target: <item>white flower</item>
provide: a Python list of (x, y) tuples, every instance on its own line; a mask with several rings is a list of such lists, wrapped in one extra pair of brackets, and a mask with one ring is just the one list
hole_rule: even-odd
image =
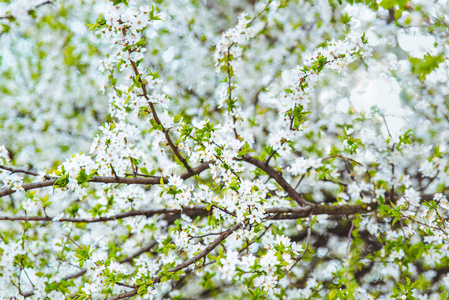
[(291, 245), (293, 253), (297, 255), (303, 252), (304, 250), (303, 246), (301, 246), (303, 245), (295, 242), (292, 242)]
[(9, 155), (7, 150), (5, 146), (1, 145), (0, 146), (0, 161), (1, 161), (6, 164), (8, 164), (10, 161)]
[(281, 244), (285, 247), (289, 247), (291, 243), (290, 238), (288, 236), (282, 235), (277, 235), (275, 239), (274, 244)]
[(143, 296), (143, 297), (141, 298), (146, 299), (152, 300), (154, 297), (158, 292), (158, 291), (153, 288), (155, 287), (149, 287), (148, 286), (147, 291)]
[(149, 20), (147, 15), (145, 14), (139, 14), (136, 16), (134, 16), (130, 18), (131, 25), (134, 29), (139, 30), (143, 29), (144, 28), (149, 24)]
[(22, 186), (23, 182), (23, 178), (19, 175), (15, 173), (11, 173), (13, 174), (9, 174), (4, 180), (3, 178), (4, 186), (6, 187), (10, 187), (12, 190), (17, 191), (22, 191), (24, 190)]
[(174, 122), (174, 120), (172, 116), (171, 117), (169, 113), (165, 109), (162, 113), (158, 114), (160, 120), (163, 126), (163, 127), (167, 129), (172, 127)]
[(27, 198), (22, 202), (22, 206), (25, 211), (27, 211), (27, 213), (31, 213), (32, 214), (37, 213), (37, 212), (39, 209), (38, 203), (37, 202), (32, 200), (32, 199)]
[(173, 175), (168, 178), (168, 184), (177, 188), (181, 188), (183, 185), (183, 181), (179, 175)]
[(204, 120), (198, 121), (195, 119), (192, 120), (192, 124), (195, 128), (200, 129), (202, 129), (208, 121), (209, 120)]
[(410, 189), (406, 189), (404, 193), (404, 198), (411, 204), (416, 207), (419, 206), (420, 201), (421, 197), (418, 191), (417, 191), (412, 188), (408, 188)]
[(425, 161), (426, 162), (422, 163), (419, 169), (419, 170), (423, 175), (425, 177), (434, 177), (437, 173), (437, 168), (435, 164), (433, 162)]
[(356, 200), (360, 198), (360, 194), (362, 190), (360, 186), (355, 182), (352, 182), (352, 183), (348, 185), (348, 193), (350, 196), (352, 200)]
[(220, 259), (220, 261), (223, 265), (221, 270), (222, 276), (222, 278), (228, 280), (232, 280), (233, 276), (234, 276), (236, 264), (240, 262), (239, 261), (238, 257), (239, 253), (236, 251), (229, 250), (226, 254), (226, 258), (224, 258)]
[(96, 293), (98, 288), (96, 284), (94, 283), (88, 284), (90, 283), (86, 283), (86, 285), (85, 283), (82, 289), (83, 292), (87, 294), (94, 294)]

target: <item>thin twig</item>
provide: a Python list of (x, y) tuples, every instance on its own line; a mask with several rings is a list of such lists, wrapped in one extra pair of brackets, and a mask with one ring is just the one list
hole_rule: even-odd
[[(278, 150), (273, 150), (266, 160), (265, 161), (264, 163), (267, 165), (269, 164), (269, 162), (273, 156), (274, 156), (277, 151)], [(282, 144), (281, 145), (282, 147)]]
[[(41, 176), (37, 173), (29, 170), (20, 169), (16, 169), (8, 167), (1, 165), (0, 164), (0, 169), (2, 169), (8, 171), (12, 174), (15, 173), (19, 173), (34, 176)], [(47, 179), (52, 179), (57, 177), (55, 176), (54, 176), (44, 175), (44, 178)]]
[[(195, 256), (176, 266), (168, 271), (168, 273), (175, 273), (195, 263), (205, 257), (211, 252), (224, 240), (233, 232), (243, 225), (240, 223), (232, 226), (232, 227), (225, 231), (216, 239), (208, 246), (205, 249)], [(113, 297), (107, 298), (107, 300), (114, 300), (126, 298), (131, 297), (137, 294), (138, 288), (134, 288), (132, 291), (120, 294)], [(153, 279), (153, 284), (159, 283), (163, 277), (158, 276)]]
[(135, 179), (137, 173), (136, 168), (134, 165), (133, 160), (133, 158), (131, 157), (129, 157), (131, 163), (132, 175)]
[(69, 235), (64, 234), (65, 238), (66, 237), (75, 245), (80, 249), (82, 248), (73, 240), (73, 239), (68, 236)]
[(348, 235), (348, 237), (349, 241), (348, 239), (347, 250), (347, 267), (349, 267), (349, 256), (350, 248), (352, 241), (352, 232), (355, 227), (354, 223), (352, 220), (351, 225)]
[(284, 275), (287, 275), (302, 259), (308, 250), (310, 241), (311, 234), (312, 218), (312, 214), (310, 214), (309, 219), (309, 223), (307, 232), (306, 245), (305, 249), (304, 250), (301, 254), (295, 261), (293, 265), (288, 269)]
[(202, 238), (215, 235), (220, 235), (224, 232), (220, 232), (216, 233), (210, 233), (202, 235), (196, 236), (190, 236), (189, 240), (192, 239), (198, 238)]
[(297, 190), (303, 179), (304, 179), (307, 172), (303, 174), (297, 184), (294, 189)]
[[(135, 253), (119, 261), (119, 263), (126, 263), (130, 262), (135, 258), (146, 252), (151, 250), (157, 243), (157, 241), (153, 240), (149, 245), (141, 249)], [(85, 274), (88, 271), (85, 269), (81, 269), (80, 271), (71, 275), (67, 276), (63, 278), (64, 281), (68, 281), (79, 277)], [(33, 295), (34, 295), (34, 291), (30, 291), (23, 294), (20, 294), (24, 297), (29, 297)]]
[(240, 253), (241, 253), (247, 249), (248, 249), (250, 245), (252, 245), (255, 241), (255, 240), (259, 240), (267, 233), (270, 228), (271, 228), (272, 224), (269, 224), (260, 236), (257, 237), (257, 239), (253, 240), (254, 241), (250, 243), (246, 243), (248, 244), (243, 248), (238, 251)]
[[(152, 115), (157, 124), (160, 125), (168, 143), (175, 155), (181, 162), (184, 166), (189, 174), (193, 173), (192, 169), (184, 157), (180, 153), (178, 148), (173, 142), (169, 134), (169, 129), (165, 128), (159, 118), (156, 110), (154, 104), (150, 100), (148, 96), (147, 88), (147, 84), (144, 82), (142, 80), (136, 64), (135, 62), (131, 60), (131, 64), (134, 72), (138, 79), (142, 89), (143, 95), (150, 107)], [(128, 49), (128, 53), (131, 54), (132, 53), (131, 49)], [(124, 31), (124, 35), (126, 35), (126, 31)]]
[[(27, 14), (39, 7), (44, 5), (46, 4), (50, 4), (54, 2), (51, 0), (47, 0), (49, 1), (46, 1), (36, 5), (35, 7), (25, 12), (27, 13)], [(6, 15), (0, 16), (0, 19), (11, 19), (16, 18), (13, 15), (7, 14)]]
[(361, 166), (362, 166), (364, 165), (359, 162), (355, 160), (344, 156), (339, 154), (335, 154), (337, 155), (332, 155), (321, 159), (321, 161), (324, 161), (329, 159), (338, 157), (343, 159), (344, 160), (353, 162)]

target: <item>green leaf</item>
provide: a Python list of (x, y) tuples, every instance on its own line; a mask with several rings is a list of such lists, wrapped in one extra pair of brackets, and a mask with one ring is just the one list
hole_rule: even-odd
[(147, 167), (141, 167), (140, 170), (142, 173), (142, 174), (146, 175), (150, 175), (147, 169), (145, 168)]
[(77, 177), (76, 176), (77, 182), (77, 183), (81, 185), (82, 184), (86, 182), (88, 178), (88, 176), (84, 169), (81, 169)]
[(95, 250), (90, 251), (90, 245), (80, 245), (78, 249), (76, 251), (75, 255), (78, 259), (79, 264), (81, 268), (82, 268), (85, 262), (92, 254)]
[(176, 115), (174, 118), (174, 123), (179, 123), (182, 119), (182, 115)]
[(388, 9), (392, 9), (396, 7), (396, 6), (400, 8), (401, 9), (405, 8), (406, 5), (409, 0), (384, 0), (379, 3), (379, 5), (383, 8)]
[(429, 74), (438, 67), (440, 63), (444, 61), (443, 55), (442, 54), (435, 56), (433, 56), (428, 53), (423, 57), (425, 58), (421, 59), (412, 57), (409, 57), (409, 60), (412, 65), (411, 69), (414, 74), (418, 75), (418, 77), (422, 80), (424, 80), (428, 74)]
[(254, 152), (255, 151), (251, 149), (248, 143), (245, 143), (244, 147), (242, 148), (238, 154), (239, 159), (240, 158), (246, 154), (250, 152)]
[(392, 224), (393, 226), (396, 222), (401, 220), (401, 216), (396, 216), (392, 222)]
[(128, 6), (128, 1), (126, 0), (114, 0), (113, 5), (124, 4), (126, 6)]
[(53, 186), (56, 187), (63, 187), (67, 186), (68, 182), (68, 174), (64, 174), (64, 175), (60, 177), (57, 179), (56, 180)]

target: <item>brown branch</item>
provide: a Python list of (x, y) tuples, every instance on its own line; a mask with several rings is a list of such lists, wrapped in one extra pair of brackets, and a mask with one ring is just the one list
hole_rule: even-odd
[[(175, 155), (181, 162), (184, 166), (189, 174), (193, 173), (192, 169), (184, 157), (180, 154), (177, 146), (173, 142), (169, 134), (169, 129), (164, 128), (157, 114), (154, 104), (151, 102), (149, 100), (146, 83), (142, 81), (140, 74), (138, 70), (135, 62), (131, 60), (131, 64), (134, 72), (137, 77), (138, 75), (138, 80), (141, 85), (143, 95), (147, 101), (149, 105), (154, 119), (158, 125), (160, 125), (168, 143)], [(128, 53), (130, 54), (132, 53), (131, 49), (128, 49)]]
[(307, 169), (306, 173), (303, 174), (297, 184), (294, 189), (297, 190), (299, 186), (305, 177), (309, 169)]
[[(54, 219), (54, 217), (42, 216), (0, 216), (0, 220), (13, 221), (26, 221), (49, 222), (61, 222), (84, 223), (93, 223), (111, 221), (138, 216), (144, 216), (148, 217), (163, 214), (171, 215), (176, 214), (183, 214), (193, 216), (207, 215), (210, 212), (203, 206), (198, 206), (179, 209), (164, 209), (138, 210), (133, 210), (123, 213), (107, 217), (102, 217), (93, 219), (81, 218), (66, 218)], [(377, 209), (379, 203), (375, 202), (374, 203), (358, 205), (314, 205), (302, 208), (269, 208), (265, 210), (268, 216), (264, 220), (274, 220), (299, 219), (307, 217), (311, 214), (317, 215), (342, 216), (369, 213)]]
[(362, 163), (356, 161), (356, 160), (349, 158), (339, 154), (335, 154), (337, 155), (332, 155), (324, 158), (323, 157), (321, 161), (324, 161), (332, 158), (336, 158), (338, 157), (344, 159), (342, 160), (353, 162), (357, 164), (358, 165), (363, 166), (363, 164), (360, 164)]
[[(55, 183), (56, 179), (52, 179), (52, 180), (45, 181), (32, 183), (28, 184), (23, 184), (22, 186), (25, 191), (35, 189), (51, 186)], [(10, 189), (12, 188), (5, 188), (1, 190), (0, 191), (0, 198), (5, 196), (10, 195), (16, 192), (17, 191)]]
[[(273, 150), (269, 156), (267, 158), (264, 163), (267, 165), (268, 165), (271, 159), (275, 154), (277, 151), (278, 150)], [(282, 144), (281, 145), (282, 147)]]
[(135, 253), (119, 261), (121, 263), (127, 263), (132, 262), (133, 259), (137, 257), (146, 252), (150, 251), (157, 243), (156, 239), (151, 242), (145, 247), (141, 249)]
[(261, 240), (263, 236), (267, 233), (270, 228), (271, 228), (272, 224), (269, 224), (262, 233), (261, 235), (260, 235), (255, 239), (251, 242), (247, 241), (247, 245), (238, 251), (239, 253), (240, 254), (249, 248), (249, 246), (253, 244), (257, 240)]
[[(74, 274), (68, 276), (64, 278), (65, 281), (69, 281), (69, 280), (77, 278), (85, 274), (88, 271), (85, 269), (81, 269), (80, 271)], [(24, 296), (26, 297), (25, 294)]]
[[(352, 220), (351, 225), (348, 235), (347, 253), (346, 257), (347, 259), (347, 266), (345, 267), (349, 268), (349, 261), (350, 249), (352, 242), (352, 233), (355, 227), (354, 220), (353, 222)], [(405, 238), (405, 235), (404, 236)]]
[(213, 233), (212, 231), (212, 233), (204, 234), (205, 235), (194, 236), (190, 236), (189, 240), (193, 239), (202, 238), (214, 235), (220, 235), (224, 232)]
[(307, 232), (306, 245), (304, 250), (298, 258), (296, 259), (295, 260), (294, 264), (288, 269), (284, 275), (287, 275), (302, 259), (308, 251), (309, 246), (310, 242), (311, 233), (312, 229), (312, 215), (313, 214), (309, 215), (309, 224)]
[[(201, 259), (211, 252), (224, 240), (233, 232), (243, 225), (240, 223), (232, 226), (232, 227), (220, 234), (220, 236), (216, 239), (208, 246), (205, 249), (195, 256), (167, 271), (169, 273), (175, 273), (193, 264)], [(137, 294), (138, 288), (135, 288), (134, 290), (117, 295), (113, 297), (107, 298), (107, 300), (113, 300), (127, 298), (133, 296)], [(153, 283), (159, 283), (163, 276), (158, 276), (154, 278)]]
[[(157, 243), (157, 241), (153, 240), (150, 244), (131, 255), (119, 261), (119, 263), (125, 263), (130, 262), (135, 258), (146, 252), (151, 250)], [(85, 274), (87, 271), (86, 269), (82, 269), (78, 272), (63, 278), (65, 279), (62, 280), (68, 281), (79, 277)], [(34, 293), (33, 291), (29, 291), (21, 295), (24, 297), (29, 297), (35, 294)]]
[[(0, 164), (0, 169), (2, 169), (8, 171), (12, 174), (15, 173), (19, 173), (34, 176), (39, 176), (39, 174), (35, 172), (28, 170), (20, 169), (16, 169), (8, 167), (1, 165)], [(55, 178), (55, 176), (44, 175), (45, 179), (49, 180)]]
[(324, 182), (329, 182), (339, 185), (346, 187), (348, 186), (348, 184), (343, 182), (337, 181), (331, 179), (323, 178), (325, 179), (320, 180)]
[(343, 216), (369, 213), (375, 211), (378, 207), (378, 202), (373, 202), (373, 203), (357, 205), (315, 205), (303, 208), (276, 208), (266, 209), (266, 213), (280, 214), (273, 217), (269, 217), (266, 219), (274, 220), (278, 220), (299, 219), (307, 217), (311, 214), (316, 215)]
[(294, 200), (300, 205), (304, 207), (312, 204), (308, 202), (296, 192), (294, 188), (282, 177), (281, 173), (277, 171), (268, 165), (263, 162), (248, 155), (243, 155), (242, 160), (251, 164), (266, 172), (270, 176), (275, 179), (278, 184), (287, 192), (288, 196)]
[(274, 0), (269, 0), (263, 8), (264, 9), (262, 9), (251, 19), (249, 23), (250, 25), (264, 12), (273, 1)]
[[(373, 211), (378, 207), (378, 203), (369, 203), (371, 204), (353, 205), (316, 205), (303, 208), (272, 208), (266, 209), (266, 214), (274, 214), (274, 216), (270, 216), (265, 219), (269, 220), (275, 220), (298, 219), (308, 217), (312, 215), (320, 215), (324, 214), (337, 216), (369, 213)], [(225, 232), (221, 233), (219, 237), (209, 246), (199, 254), (182, 264), (169, 271), (170, 272), (176, 272), (188, 265), (185, 264), (196, 258), (195, 262), (205, 256), (231, 233), (239, 228), (242, 224), (236, 224)], [(143, 248), (132, 255), (121, 260), (120, 263), (130, 262), (136, 257), (152, 249), (158, 242), (152, 241), (149, 245)], [(208, 213), (204, 207), (193, 207), (182, 211), (178, 210), (159, 209), (159, 213), (167, 213), (167, 211), (179, 213), (185, 212), (194, 213)], [(50, 217), (25, 217), (14, 217), (14, 218), (27, 221), (52, 221)], [(133, 296), (137, 293), (137, 289), (129, 292), (118, 295), (108, 299), (120, 299)], [(87, 271), (83, 269), (78, 272), (64, 278), (67, 281), (84, 275)], [(131, 212), (121, 214), (114, 216), (108, 218), (112, 220), (117, 219), (119, 215), (138, 216), (137, 211), (129, 211)], [(97, 219), (88, 220), (84, 219), (78, 219), (79, 222), (85, 222), (89, 223), (96, 222), (101, 222)], [(34, 294), (32, 291), (23, 294), (24, 297), (32, 296)], [(12, 220), (11, 217), (0, 217), (0, 220)], [(213, 245), (215, 245), (210, 251), (205, 254), (203, 253)], [(155, 282), (161, 279), (160, 277), (156, 277)], [(268, 226), (262, 235), (267, 231), (270, 226)], [(141, 212), (150, 212), (150, 210), (147, 211), (141, 210)], [(65, 222), (62, 218), (59, 222)], [(154, 213), (158, 210), (151, 210)], [(36, 218), (41, 218), (40, 220)], [(45, 220), (41, 219), (46, 218)]]
[[(47, 0), (49, 1), (45, 1), (37, 5), (33, 8), (27, 11), (28, 14), (32, 11), (41, 6), (46, 5), (44, 4), (49, 4), (53, 3), (53, 0)], [(0, 19), (11, 19), (16, 18), (13, 15), (7, 14), (6, 15), (0, 16)]]
[(71, 218), (73, 217), (56, 219), (46, 216), (0, 216), (0, 220), (15, 221), (22, 221), (59, 222), (84, 223), (93, 223), (111, 221), (137, 216), (143, 216), (150, 217), (155, 215), (164, 214), (193, 214), (197, 215), (209, 212), (203, 207), (194, 207), (192, 208), (184, 208), (183, 210), (175, 209), (161, 209), (139, 210), (134, 210), (122, 213), (107, 217), (101, 217), (93, 219), (83, 218)]
[[(89, 182), (102, 183), (109, 183), (130, 184), (153, 185), (160, 184), (162, 177), (157, 176), (149, 178), (129, 177), (123, 177), (101, 176), (92, 176)], [(186, 172), (181, 175), (181, 179), (185, 180), (191, 177), (199, 174), (203, 171), (209, 168), (210, 161), (201, 164), (194, 168), (190, 170), (193, 172)], [(25, 191), (45, 187), (52, 186), (56, 181), (56, 179), (52, 179), (45, 181), (27, 184), (25, 184), (22, 186)], [(0, 191), (0, 198), (5, 196), (10, 195), (16, 192), (10, 188), (6, 188), (1, 190)], [(168, 178), (163, 178), (163, 183), (168, 183)]]
[(428, 183), (423, 187), (420, 188), (419, 191), (422, 192), (426, 190), (434, 180), (438, 178), (439, 174), (440, 171), (438, 169), (437, 172), (435, 176), (431, 178), (430, 179)]

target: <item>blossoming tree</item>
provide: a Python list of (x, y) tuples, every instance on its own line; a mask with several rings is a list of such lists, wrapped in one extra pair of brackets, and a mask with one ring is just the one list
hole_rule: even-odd
[[(46, 1), (36, 0), (0, 3), (0, 181), (0, 296), (40, 299), (234, 299), (446, 299), (449, 286), (448, 199), (449, 75), (449, 8), (446, 1), (409, 0), (173, 1), (103, 0)], [(384, 78), (379, 89), (394, 90), (403, 107), (393, 112), (390, 105), (363, 104), (367, 100), (355, 89), (368, 91), (363, 95), (377, 94), (370, 84), (372, 78)], [(425, 41), (424, 52), (404, 44), (409, 39), (419, 36)], [(402, 121), (391, 117), (401, 113)]]

